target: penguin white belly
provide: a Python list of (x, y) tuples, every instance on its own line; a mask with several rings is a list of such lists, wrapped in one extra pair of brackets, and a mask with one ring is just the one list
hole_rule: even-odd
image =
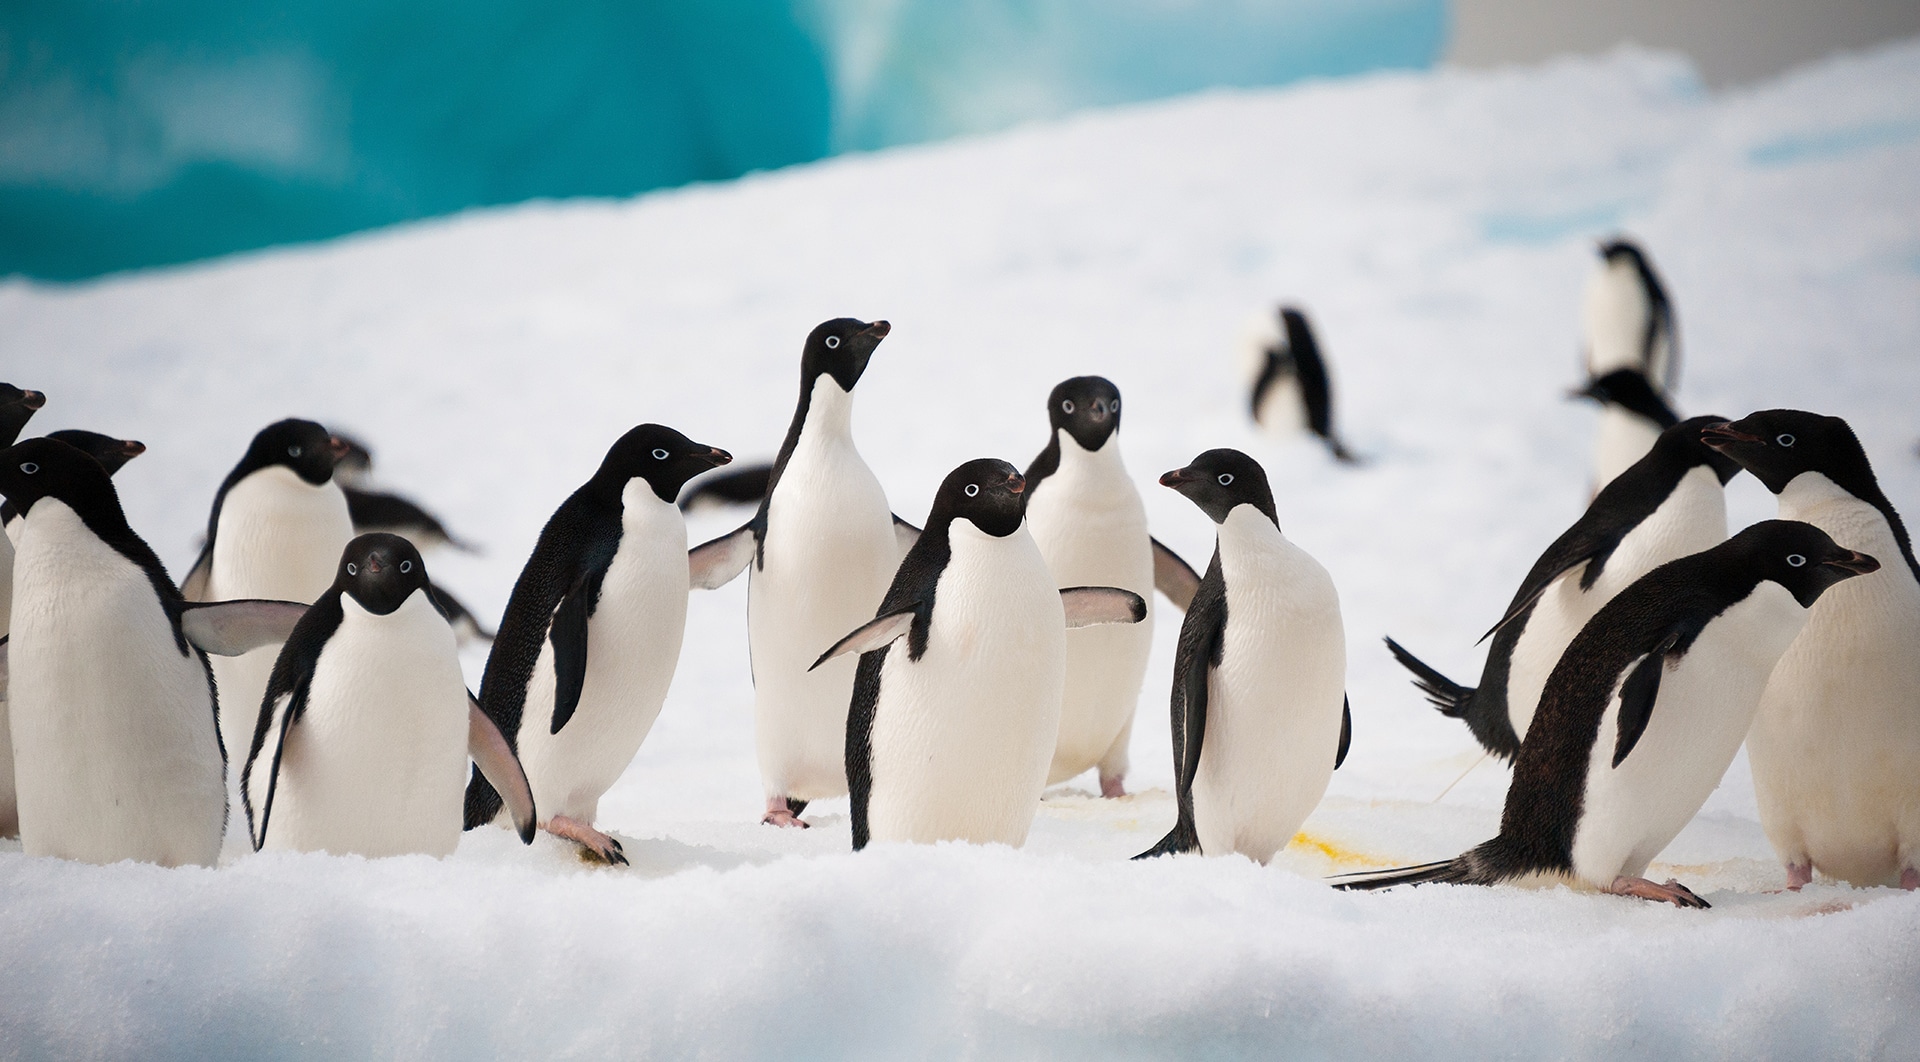
[(1155, 605), (1151, 548), (1143, 503), (1122, 462), (1113, 437), (1097, 453), (1089, 454), (1062, 431), (1060, 468), (1034, 488), (1028, 507), (1029, 528), (1057, 587), (1114, 586), (1133, 591), (1149, 604), (1146, 618), (1136, 624), (1105, 624), (1066, 632), (1066, 676), (1058, 738), (1048, 775), (1048, 785), (1069, 779), (1098, 764), (1104, 777), (1123, 775), (1127, 765), (1125, 744), (1138, 702), (1151, 645)]
[(74, 511), (54, 498), (42, 498), (29, 513), (15, 567), (15, 607), (9, 655), (12, 733), (23, 846), (26, 854), (104, 863), (130, 859), (167, 865), (212, 864), (219, 852), (227, 812), (223, 768), (207, 674), (196, 651), (183, 652), (146, 572), (94, 536)]
[(1646, 419), (1607, 404), (1600, 412), (1594, 456), (1593, 489), (1596, 493), (1647, 453), (1660, 435), (1660, 427)]
[(1605, 263), (1591, 276), (1585, 296), (1583, 311), (1587, 342), (1587, 368), (1589, 375), (1596, 378), (1619, 369), (1632, 369), (1647, 373), (1656, 386), (1664, 385), (1663, 375), (1653, 375), (1654, 368), (1643, 363), (1642, 342), (1652, 308), (1634, 265), (1624, 259)]
[(755, 695), (756, 745), (766, 795), (812, 800), (846, 794), (845, 727), (857, 657), (849, 655), (807, 670), (838, 639), (873, 618), (901, 559), (884, 490), (844, 432), (817, 431), (815, 422), (852, 400), (825, 375), (816, 384), (809, 418), (770, 501), (762, 564), (750, 566), (748, 625)]
[(945, 840), (1023, 845), (1036, 813), (1058, 731), (1066, 649), (1064, 609), (1043, 557), (1025, 528), (1001, 539), (988, 536), (963, 519), (951, 524), (951, 557), (937, 584), (925, 654), (917, 661), (908, 660), (907, 639), (894, 642), (884, 662), (871, 739), (872, 787), (867, 805), (871, 840), (929, 843)]
[[(275, 465), (244, 477), (226, 493), (217, 526), (206, 595), (208, 601), (261, 598), (311, 603), (331, 587), (343, 551), (354, 535), (343, 492), (332, 481), (315, 487), (284, 466)], [(242, 758), (250, 745), (268, 680), (281, 646), (264, 646), (237, 657), (214, 657), (211, 661), (220, 692), (220, 728), (226, 747)]]
[(598, 606), (589, 620), (587, 666), (576, 710), (558, 734), (551, 733), (556, 687), (551, 640), (544, 642), (528, 692), (516, 745), (542, 820), (561, 814), (589, 825), (596, 820), (598, 801), (629, 766), (657, 718), (671, 684), (682, 645), (690, 581), (685, 523), (675, 505), (659, 500), (645, 480), (635, 479), (624, 488), (621, 543), (602, 581)]
[(1813, 472), (1795, 478), (1780, 495), (1780, 517), (1813, 523), (1842, 545), (1877, 557), (1881, 570), (1834, 585), (1815, 603), (1806, 626), (1773, 673), (1748, 742), (1763, 825), (1781, 859), (1863, 886), (1893, 883), (1920, 858), (1920, 591), (1883, 514)]
[(342, 621), (317, 659), (303, 715), (288, 734), (278, 772), (265, 847), (378, 857), (416, 853), (440, 857), (453, 853), (460, 836), (467, 771), (468, 698), (453, 632), (422, 591), (417, 591), (386, 617), (369, 613), (348, 595), (341, 595)]
[(1309, 431), (1309, 426), (1302, 393), (1297, 376), (1289, 372), (1270, 384), (1262, 395), (1255, 411), (1256, 421), (1265, 432), (1276, 437), (1289, 437)]
[[(0, 694), (0, 838), (10, 838), (18, 835), (17, 807), (14, 792), (14, 769), (7, 700)], [(23, 519), (17, 517), (6, 525), (7, 541), (0, 543), (0, 637), (8, 636), (13, 584), (13, 564), (16, 542), (24, 524)]]
[(1287, 845), (1319, 802), (1334, 770), (1343, 713), (1346, 655), (1338, 596), (1329, 574), (1313, 558), (1286, 540), (1268, 519), (1250, 506), (1239, 506), (1220, 526), (1220, 555), (1226, 594), (1226, 624), (1221, 663), (1211, 674), (1201, 757), (1192, 790), (1196, 831), (1203, 854), (1238, 852), (1264, 864)]
[(1618, 737), (1618, 689), (1605, 711), (1588, 762), (1584, 795), (1571, 849), (1574, 873), (1581, 880), (1605, 889), (1620, 875), (1637, 877), (1689, 822), (1718, 785), (1749, 730), (1771, 670), (1806, 621), (1806, 612), (1783, 586), (1763, 580), (1750, 595), (1712, 619), (1679, 662), (1667, 665), (1646, 728), (1619, 768), (1611, 766)]

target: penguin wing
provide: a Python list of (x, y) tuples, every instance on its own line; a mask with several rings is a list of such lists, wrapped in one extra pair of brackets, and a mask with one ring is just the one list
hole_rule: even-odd
[(1480, 638), (1482, 642), (1528, 612), (1556, 579), (1583, 564), (1588, 566), (1581, 579), (1582, 590), (1589, 587), (1597, 580), (1607, 560), (1631, 528), (1611, 522), (1583, 517), (1551, 544), (1535, 562), (1501, 619)]
[(756, 463), (698, 476), (684, 488), (677, 502), (679, 508), (686, 511), (705, 501), (721, 504), (757, 504), (765, 497), (773, 470), (771, 463)]
[(690, 579), (692, 587), (698, 589), (718, 589), (737, 577), (755, 557), (758, 544), (758, 518), (735, 530), (689, 550)]
[(469, 717), (468, 752), (480, 773), (503, 799), (513, 819), (516, 830), (524, 844), (530, 844), (537, 825), (537, 813), (529, 783), (517, 755), (496, 724), (482, 711), (469, 690)]
[(1192, 799), (1192, 788), (1204, 742), (1211, 673), (1221, 660), (1227, 607), (1217, 548), (1206, 577), (1202, 580), (1183, 621), (1177, 646), (1170, 700), (1173, 757), (1176, 774), (1177, 821), (1173, 828), (1158, 844), (1134, 858), (1147, 858), (1199, 849)]
[(599, 566), (582, 573), (555, 609), (549, 631), (549, 637), (554, 649), (554, 668), (556, 680), (555, 700), (550, 733), (558, 734), (575, 712), (582, 693), (587, 664), (589, 620), (596, 608), (607, 566)]
[(1304, 315), (1295, 310), (1287, 309), (1282, 314), (1289, 349), (1300, 385), (1306, 420), (1312, 433), (1330, 440), (1333, 436), (1330, 380), (1311, 328)]
[(896, 541), (900, 553), (903, 558), (906, 554), (919, 539), (922, 533), (922, 529), (901, 518), (897, 514), (893, 514), (892, 518)]
[[(304, 612), (284, 638), (285, 642), (270, 673), (242, 773), (240, 790), (254, 848), (261, 849), (266, 837), (271, 806), (288, 733), (305, 712), (308, 691), (322, 651), (343, 618), (337, 590), (331, 590)], [(203, 607), (187, 615), (210, 611)]]
[[(920, 610), (919, 604), (880, 616), (842, 638), (820, 656), (808, 670), (812, 671), (834, 657), (848, 653), (864, 654), (883, 648), (899, 638), (908, 635)], [(1139, 601), (1137, 595), (1128, 595)]]
[(210, 572), (212, 545), (210, 539), (202, 550), (196, 561), (180, 585), (181, 594), (188, 602), (198, 602), (205, 599)]
[(1351, 738), (1351, 728), (1350, 699), (1343, 695), (1343, 703), (1341, 728), (1334, 767), (1336, 771), (1342, 766), (1350, 748)]
[(1189, 608), (1201, 582), (1201, 577), (1181, 558), (1169, 548), (1159, 541), (1150, 537), (1156, 589), (1183, 612)]
[(1642, 657), (1630, 670), (1621, 685), (1619, 694), (1618, 731), (1611, 767), (1618, 768), (1635, 746), (1647, 727), (1657, 698), (1662, 676), (1677, 637), (1671, 635), (1658, 648)]
[(400, 495), (342, 485), (341, 489), (346, 497), (350, 519), (356, 534), (383, 530), (395, 533), (414, 541), (416, 545), (427, 546), (443, 542), (460, 551), (472, 553), (478, 551), (474, 547), (454, 537), (439, 520), (416, 503)]
[(188, 602), (180, 614), (181, 632), (193, 645), (209, 653), (225, 656), (239, 656), (258, 647), (287, 642), (295, 627), (307, 611), (309, 606), (295, 602), (260, 599), (242, 599), (222, 602)]
[(1144, 619), (1146, 612), (1146, 602), (1137, 594), (1121, 588), (1101, 586), (1063, 588), (1060, 592), (1068, 630), (1102, 624), (1137, 623)]
[[(308, 684), (303, 681), (297, 688), (270, 699), (263, 705), (260, 726), (257, 730), (253, 750), (243, 770), (241, 782), (241, 795), (248, 820), (253, 848), (258, 852), (264, 845), (287, 734), (304, 710)], [(257, 801), (254, 796), (262, 785), (255, 769), (261, 765), (263, 752), (270, 752), (265, 768), (264, 794)]]

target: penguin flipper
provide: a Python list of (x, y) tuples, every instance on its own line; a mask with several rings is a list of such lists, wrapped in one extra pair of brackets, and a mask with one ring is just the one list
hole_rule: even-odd
[(1061, 589), (1060, 593), (1066, 618), (1066, 628), (1071, 629), (1106, 624), (1128, 624), (1141, 622), (1146, 614), (1146, 603), (1139, 595), (1121, 588), (1101, 586), (1083, 586)]
[(1159, 541), (1150, 537), (1156, 589), (1178, 608), (1184, 612), (1189, 608), (1202, 578), (1181, 558), (1169, 548)]
[(1202, 581), (1180, 630), (1170, 697), (1170, 716), (1176, 784), (1177, 818), (1175, 826), (1156, 846), (1136, 858), (1199, 850), (1192, 793), (1205, 735), (1210, 673), (1222, 658), (1225, 616), (1225, 594), (1217, 548), (1206, 576)]
[(477, 769), (504, 801), (523, 844), (530, 844), (538, 822), (533, 796), (522, 765), (497, 725), (481, 709), (469, 691), (469, 718), (468, 751)]
[(1643, 657), (1623, 681), (1619, 695), (1618, 730), (1615, 750), (1610, 764), (1617, 769), (1635, 746), (1647, 727), (1658, 693), (1666, 658), (1664, 653), (1656, 651)]
[(691, 587), (698, 589), (718, 589), (737, 577), (754, 558), (757, 550), (757, 521), (751, 521), (738, 529), (702, 544), (689, 551)]
[(594, 568), (584, 573), (564, 597), (554, 612), (548, 635), (554, 649), (553, 662), (556, 684), (554, 706), (550, 733), (558, 734), (574, 714), (582, 694), (587, 665), (589, 619), (595, 610), (606, 568)]
[(1351, 742), (1351, 728), (1350, 699), (1343, 695), (1343, 703), (1341, 728), (1334, 767), (1337, 771), (1343, 764), (1349, 751)]
[[(307, 685), (303, 684), (269, 699), (263, 709), (252, 752), (243, 770), (240, 787), (243, 806), (248, 819), (251, 843), (256, 852), (263, 848), (267, 832), (287, 735), (303, 709)], [(262, 752), (271, 752), (265, 763), (266, 773), (263, 797), (257, 803), (253, 797), (260, 780), (256, 777), (256, 767), (262, 765)]]
[(701, 475), (686, 485), (676, 503), (681, 510), (688, 511), (703, 502), (719, 504), (758, 504), (766, 495), (773, 469), (770, 463), (756, 463)]
[(182, 596), (189, 602), (198, 602), (204, 599), (210, 574), (210, 567), (212, 547), (210, 543), (202, 549), (196, 561), (180, 585)]
[(893, 527), (899, 552), (903, 558), (919, 539), (923, 530), (895, 514), (892, 514)]
[(821, 655), (807, 670), (812, 671), (834, 657), (848, 653), (865, 654), (885, 647), (895, 640), (909, 634), (920, 607), (916, 606), (883, 615), (862, 626), (841, 639)]
[(258, 647), (286, 642), (309, 606), (300, 603), (261, 599), (243, 599), (217, 602), (188, 602), (180, 614), (181, 633), (195, 646), (209, 653), (225, 656), (239, 656)]

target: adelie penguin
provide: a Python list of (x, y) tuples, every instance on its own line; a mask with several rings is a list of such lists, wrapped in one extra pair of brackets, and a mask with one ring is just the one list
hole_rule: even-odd
[(1639, 372), (1661, 396), (1673, 394), (1678, 384), (1679, 357), (1676, 327), (1672, 303), (1648, 256), (1636, 243), (1622, 236), (1598, 244), (1599, 259), (1586, 287), (1583, 307), (1584, 365), (1588, 379), (1599, 379), (1620, 368)]
[(1888, 560), (1881, 571), (1836, 587), (1816, 604), (1804, 629), (1774, 670), (1747, 741), (1761, 821), (1794, 889), (1810, 881), (1815, 870), (1859, 886), (1894, 884), (1920, 889), (1920, 571), (1904, 524), (1879, 486), (1863, 448), (1845, 420), (1801, 411), (1769, 409), (1709, 431), (1708, 441), (1749, 471), (1778, 496), (1780, 517), (1812, 523), (1838, 540)]
[[(32, 415), (45, 404), (45, 396), (40, 392), (22, 389), (10, 384), (0, 383), (0, 445), (12, 446)], [(0, 542), (0, 638), (6, 637), (12, 584), (11, 571), (14, 551), (11, 539)]]
[(756, 747), (766, 800), (764, 823), (805, 827), (798, 817), (808, 801), (846, 794), (845, 725), (855, 668), (851, 659), (809, 670), (822, 649), (872, 616), (916, 530), (892, 515), (884, 490), (855, 447), (851, 433), (853, 393), (879, 343), (889, 334), (890, 324), (842, 318), (821, 323), (807, 337), (802, 354), (798, 403), (756, 514), (740, 528), (694, 550), (695, 586), (715, 589), (750, 567), (747, 616), (755, 706)]
[(107, 473), (95, 459), (56, 439), (31, 439), (0, 452), (0, 492), (24, 514), (14, 576), (13, 631), (5, 643), (4, 691), (11, 711), (21, 838), (25, 852), (99, 863), (130, 859), (167, 865), (212, 864), (219, 853), (226, 819), (225, 754), (217, 729), (217, 693), (205, 653), (236, 654), (285, 640), (306, 607), (300, 603), (272, 601), (186, 602), (149, 546), (129, 526)]
[[(211, 508), (203, 551), (181, 586), (186, 597), (197, 602), (259, 597), (311, 603), (331, 587), (338, 558), (354, 533), (345, 497), (333, 475), (336, 461), (348, 453), (346, 444), (315, 422), (288, 418), (262, 429), (218, 489)], [(237, 659), (216, 660), (215, 670), (223, 695), (221, 734), (228, 748), (242, 750), (250, 745), (259, 705), (279, 649), (273, 645)]]
[(1276, 315), (1263, 315), (1255, 319), (1242, 335), (1243, 359), (1251, 382), (1250, 407), (1252, 418), (1265, 430), (1278, 436), (1306, 431), (1319, 438), (1338, 461), (1354, 464), (1358, 459), (1345, 445), (1334, 428), (1330, 377), (1312, 330), (1302, 311), (1283, 306)]
[(872, 841), (1001, 843), (1022, 846), (1038, 807), (1058, 735), (1066, 659), (1066, 628), (1101, 623), (1139, 623), (1147, 612), (1142, 596), (1113, 586), (1058, 589), (1024, 521), (1025, 479), (1006, 461), (978, 458), (948, 474), (936, 494), (926, 528), (901, 563), (874, 618), (831, 646), (813, 666), (858, 655), (858, 669), (846, 722), (845, 769), (850, 783), (853, 849), (860, 850)]
[(1590, 399), (1601, 405), (1594, 455), (1592, 490), (1597, 493), (1647, 453), (1661, 433), (1679, 421), (1678, 416), (1642, 373), (1634, 369), (1615, 369), (1603, 376), (1591, 379), (1583, 388), (1571, 392), (1570, 397)]
[(1150, 650), (1154, 611), (1151, 598), (1156, 586), (1184, 610), (1201, 580), (1184, 561), (1148, 534), (1145, 509), (1120, 454), (1121, 397), (1115, 385), (1102, 377), (1070, 378), (1055, 387), (1047, 400), (1052, 438), (1026, 471), (1026, 512), (1030, 531), (1058, 587), (1101, 585), (1125, 588), (1148, 602), (1148, 613), (1141, 623), (1074, 630), (1067, 635), (1067, 670), (1059, 736), (1046, 784), (1057, 784), (1096, 767), (1103, 796), (1123, 796), (1132, 723)]
[(303, 615), (276, 659), (242, 773), (241, 789), (253, 846), (376, 857), (416, 853), (439, 857), (453, 853), (461, 834), (469, 755), (497, 792), (504, 793), (522, 842), (531, 842), (537, 819), (531, 791), (508, 741), (472, 699), (464, 683), (453, 629), (434, 598), (424, 562), (412, 542), (395, 534), (375, 533), (355, 537), (341, 557), (334, 586)]
[(1769, 675), (1807, 621), (1808, 611), (1837, 583), (1876, 571), (1876, 559), (1837, 544), (1820, 529), (1797, 521), (1765, 521), (1746, 529), (1723, 544), (1657, 568), (1614, 597), (1578, 634), (1554, 668), (1516, 761), (1498, 836), (1451, 861), (1333, 879), (1337, 887), (1369, 889), (1432, 882), (1488, 885), (1531, 878), (1570, 880), (1604, 892), (1704, 908), (1708, 904), (1676, 881), (1658, 884), (1642, 877), (1648, 865), (1689, 822), (1718, 784), (1749, 730)]
[[(626, 863), (619, 842), (595, 828), (599, 800), (631, 762), (657, 717), (676, 667), (683, 638), (689, 589), (703, 574), (691, 569), (684, 518), (674, 501), (680, 488), (694, 475), (732, 460), (725, 451), (692, 441), (670, 427), (643, 423), (614, 442), (594, 476), (563, 502), (545, 526), (514, 587), (486, 665), (478, 701), (482, 710), (514, 744), (542, 818), (539, 826), (610, 863)], [(486, 777), (475, 776), (466, 795), (466, 823), (469, 829), (496, 819), (501, 799)]]
[(1199, 455), (1188, 466), (1166, 473), (1160, 481), (1194, 502), (1217, 526), (1217, 546), (1182, 626), (1177, 648), (1170, 704), (1178, 818), (1172, 830), (1141, 858), (1198, 850), (1207, 856), (1239, 853), (1264, 864), (1288, 844), (1320, 800), (1334, 771), (1345, 759), (1352, 735), (1344, 687), (1346, 655), (1338, 594), (1326, 569), (1281, 533), (1273, 498), (1262, 466), (1240, 451), (1218, 448)]
[(1702, 415), (1665, 430), (1647, 455), (1603, 489), (1576, 523), (1554, 541), (1534, 563), (1499, 622), (1487, 634), (1492, 640), (1477, 687), (1454, 683), (1388, 637), (1387, 647), (1443, 715), (1464, 720), (1482, 746), (1502, 760), (1511, 760), (1520, 748), (1548, 677), (1566, 647), (1599, 609), (1627, 586), (1661, 564), (1713, 547), (1728, 537), (1724, 485), (1739, 472), (1738, 464), (1709, 446), (1701, 433), (1726, 420)]

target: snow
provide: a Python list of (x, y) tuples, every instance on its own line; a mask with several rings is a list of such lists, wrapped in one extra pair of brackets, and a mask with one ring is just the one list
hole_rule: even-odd
[[(1651, 873), (1679, 876), (1715, 905), (1701, 913), (1570, 891), (1436, 887), (1349, 896), (1317, 882), (1326, 873), (1449, 856), (1492, 834), (1506, 780), (1459, 725), (1431, 712), (1377, 643), (1387, 633), (1462, 680), (1478, 675), (1474, 645), (1533, 558), (1582, 509), (1594, 413), (1561, 397), (1577, 375), (1577, 313), (1594, 237), (1624, 228), (1649, 246), (1678, 304), (1685, 413), (1797, 405), (1849, 418), (1897, 508), (1916, 512), (1920, 310), (1920, 43), (1830, 61), (1740, 94), (1708, 96), (1683, 61), (1642, 51), (1486, 73), (1397, 74), (1260, 92), (1221, 92), (617, 202), (533, 203), (332, 242), (71, 287), (0, 285), (0, 361), (7, 379), (49, 393), (34, 428), (84, 427), (142, 439), (151, 450), (117, 476), (133, 524), (182, 572), (215, 486), (259, 425), (295, 413), (351, 430), (375, 444), (381, 480), (415, 494), (488, 552), (430, 556), (431, 571), (484, 615), (497, 615), (541, 524), (625, 427), (651, 418), (747, 458), (771, 456), (790, 414), (800, 337), (826, 316), (888, 317), (895, 325), (861, 385), (855, 432), (900, 513), (918, 519), (945, 471), (975, 455), (1025, 462), (1045, 443), (1042, 401), (1059, 378), (1099, 371), (1126, 393), (1125, 451), (1158, 536), (1198, 563), (1210, 552), (1211, 524), (1151, 478), (1213, 445), (1241, 446), (1267, 463), (1285, 531), (1328, 567), (1343, 595), (1354, 719), (1353, 753), (1294, 846), (1267, 869), (1236, 858), (1128, 863), (1173, 821), (1164, 700), (1176, 623), (1162, 623), (1135, 732), (1133, 798), (1100, 802), (1090, 776), (1051, 790), (1026, 849), (883, 846), (852, 856), (844, 800), (816, 806), (810, 832), (759, 828), (741, 583), (692, 598), (681, 668), (653, 736), (600, 809), (635, 866), (591, 869), (551, 838), (523, 850), (502, 830), (471, 833), (448, 861), (230, 853), (219, 870), (81, 866), (0, 853), (0, 1056), (89, 1055), (832, 1057), (1920, 1057), (1920, 896), (1823, 884), (1789, 895), (1759, 827), (1744, 758)], [(1283, 296), (1308, 307), (1332, 364), (1345, 433), (1371, 463), (1349, 471), (1311, 444), (1260, 439), (1246, 423), (1232, 342), (1247, 313)], [(1729, 492), (1734, 526), (1772, 515), (1773, 498), (1745, 476)], [(741, 517), (697, 518), (695, 541)]]

